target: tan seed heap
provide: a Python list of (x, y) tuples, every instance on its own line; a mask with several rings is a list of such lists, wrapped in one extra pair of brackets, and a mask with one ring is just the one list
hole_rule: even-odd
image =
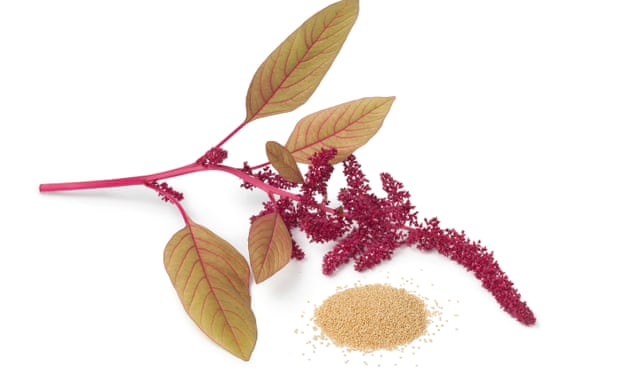
[(324, 301), (322, 305), (315, 310), (314, 317), (315, 322), (321, 329), (323, 334), (331, 339), (335, 345), (366, 351), (381, 349), (392, 349), (400, 345), (407, 344), (425, 333), (428, 323), (429, 314), (423, 300), (403, 289), (396, 288), (386, 285), (375, 284), (356, 287), (344, 290), (333, 295)]

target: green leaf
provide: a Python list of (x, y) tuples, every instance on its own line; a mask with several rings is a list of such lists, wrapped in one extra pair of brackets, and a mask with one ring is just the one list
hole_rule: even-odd
[(303, 176), (295, 160), (288, 150), (285, 147), (274, 141), (270, 141), (266, 143), (266, 153), (269, 160), (273, 166), (283, 178), (291, 182), (300, 184), (304, 182)]
[(292, 111), (306, 102), (316, 89), (335, 59), (346, 39), (357, 17), (359, 7), (358, 0), (343, 0), (329, 6), (312, 16), (282, 42), (267, 58), (257, 70), (250, 84), (246, 98), (246, 123), (258, 118)]
[(324, 148), (336, 148), (338, 152), (332, 163), (336, 163), (343, 160), (368, 141), (380, 128), (393, 102), (396, 97), (369, 97), (347, 102), (306, 116), (297, 123), (285, 146), (290, 152), (296, 161), (300, 163), (309, 163), (309, 158), (316, 152)]
[(176, 233), (166, 245), (164, 253), (164, 264), (170, 278), (187, 313), (203, 332), (219, 345), (234, 355), (248, 361), (255, 345), (257, 336), (256, 320), (251, 308), (249, 286), (249, 267), (243, 256), (227, 242), (206, 228), (190, 221), (187, 226)]
[(255, 219), (251, 226), (248, 239), (250, 262), (256, 283), (260, 283), (273, 275), (288, 263), (291, 257), (292, 251), (292, 240), (287, 227), (279, 213), (272, 212)]

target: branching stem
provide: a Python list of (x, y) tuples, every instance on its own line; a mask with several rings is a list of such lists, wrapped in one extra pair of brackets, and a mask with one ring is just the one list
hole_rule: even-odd
[(53, 192), (118, 187), (138, 185), (144, 185), (148, 186), (150, 183), (187, 174), (203, 171), (213, 170), (225, 172), (238, 177), (243, 181), (251, 184), (268, 193), (275, 194), (295, 200), (300, 200), (300, 196), (265, 183), (255, 177), (246, 173), (240, 169), (223, 165), (199, 164), (193, 163), (181, 167), (166, 171), (147, 175), (112, 179), (88, 181), (77, 182), (51, 183), (41, 184), (39, 187), (40, 192)]

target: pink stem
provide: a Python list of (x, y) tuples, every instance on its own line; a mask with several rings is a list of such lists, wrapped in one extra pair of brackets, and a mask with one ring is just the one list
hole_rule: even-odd
[(247, 182), (257, 187), (265, 192), (287, 197), (297, 201), (300, 200), (300, 196), (296, 194), (283, 190), (265, 183), (258, 179), (250, 175), (239, 169), (226, 166), (218, 165), (207, 165), (203, 168), (210, 170), (217, 170), (225, 172), (236, 176), (242, 180)]
[(49, 183), (39, 185), (39, 192), (48, 192), (65, 191), (89, 189), (102, 188), (118, 187), (135, 185), (139, 185), (163, 179), (170, 178), (186, 174), (204, 170), (204, 166), (194, 163), (188, 165), (163, 172), (148, 175), (122, 178), (90, 181), (57, 183)]
[(271, 164), (270, 162), (266, 162), (264, 163), (250, 167), (252, 168), (249, 169), (254, 170), (264, 168), (264, 167), (269, 165)]
[(219, 148), (220, 148), (231, 138), (245, 126), (249, 121), (250, 120), (246, 120), (237, 127), (229, 134), (223, 139), (214, 147)]
[(265, 183), (237, 168), (221, 165), (201, 164), (193, 163), (188, 165), (173, 169), (168, 171), (141, 176), (101, 180), (77, 182), (51, 183), (41, 184), (39, 187), (40, 192), (50, 192), (80, 190), (88, 189), (118, 187), (137, 185), (147, 185), (152, 182), (160, 180), (179, 176), (200, 171), (215, 170), (222, 171), (236, 176), (242, 180), (251, 184), (266, 192), (283, 196), (296, 200), (300, 200), (299, 195), (283, 190)]

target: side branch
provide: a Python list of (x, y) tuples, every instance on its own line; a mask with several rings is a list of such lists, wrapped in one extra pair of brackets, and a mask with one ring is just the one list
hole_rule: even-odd
[(247, 182), (268, 193), (274, 194), (286, 197), (296, 201), (300, 200), (300, 195), (286, 191), (276, 187), (270, 185), (246, 173), (240, 169), (221, 165), (205, 165), (203, 169), (210, 170), (217, 170), (225, 172), (236, 176), (243, 181)]

